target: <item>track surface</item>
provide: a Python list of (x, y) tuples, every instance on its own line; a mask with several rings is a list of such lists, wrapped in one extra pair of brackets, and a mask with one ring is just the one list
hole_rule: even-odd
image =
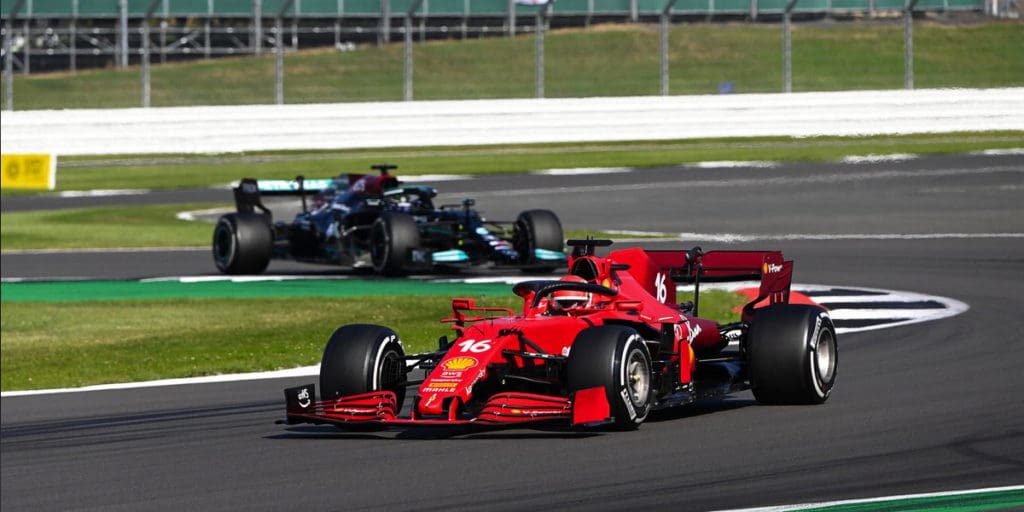
[[(2, 509), (7, 510), (295, 510), (533, 510), (714, 509), (1024, 484), (1024, 388), (1021, 293), (1024, 288), (1024, 238), (938, 238), (932, 239), (768, 240), (737, 245), (694, 240), (705, 248), (779, 248), (795, 261), (796, 282), (887, 288), (952, 297), (972, 306), (966, 313), (950, 319), (840, 337), (840, 377), (831, 401), (815, 408), (758, 406), (748, 393), (649, 420), (638, 432), (585, 434), (522, 430), (456, 435), (455, 431), (343, 433), (328, 427), (283, 427), (272, 423), (283, 415), (282, 388), (310, 379), (288, 379), (2, 399)], [(780, 169), (669, 170), (631, 176), (660, 184), (653, 188), (622, 189), (620, 175), (518, 178), (504, 189), (532, 189), (565, 179), (564, 193), (544, 196), (478, 194), (480, 207), (496, 218), (541, 205), (556, 209), (568, 226), (708, 233), (724, 231), (752, 235), (802, 233), (1024, 233), (1021, 196), (1024, 158), (959, 157), (873, 165), (787, 166)], [(66, 255), (3, 256), (3, 277), (134, 277), (212, 273), (205, 250), (173, 253), (120, 253), (120, 264), (112, 264), (110, 254), (70, 255), (79, 264), (68, 268)], [(487, 180), (438, 185), (462, 193)], [(271, 271), (312, 270), (274, 262)], [(574, 184), (590, 188), (588, 193), (572, 193)], [(690, 188), (672, 183), (707, 182)], [(593, 212), (617, 212), (594, 220)]]

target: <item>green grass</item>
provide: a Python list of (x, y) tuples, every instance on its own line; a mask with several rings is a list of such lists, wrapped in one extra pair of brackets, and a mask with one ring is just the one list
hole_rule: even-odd
[(125, 206), (69, 209), (8, 213), (0, 215), (0, 245), (4, 250), (23, 249), (135, 248), (142, 247), (192, 247), (209, 245), (212, 235), (212, 226), (207, 223), (178, 220), (175, 216), (178, 212), (220, 206), (229, 207), (230, 201), (227, 197), (224, 205), (204, 205), (190, 204), (131, 207)]
[[(176, 218), (178, 212), (219, 208), (229, 211), (234, 207), (226, 200), (221, 204), (196, 204), (102, 207), (23, 212), (0, 214), (0, 247), (7, 251), (16, 250), (144, 248), (201, 247), (210, 245), (213, 229), (212, 223), (203, 221), (187, 221)], [(657, 235), (617, 235), (594, 230), (566, 229), (564, 234), (567, 239), (592, 237), (599, 238), (661, 238)]]
[(513, 173), (552, 168), (673, 166), (689, 162), (729, 160), (816, 161), (836, 160), (848, 155), (887, 154), (892, 153), (953, 154), (984, 149), (1017, 148), (1024, 146), (1024, 132), (957, 133), (859, 137), (764, 137), (754, 138), (515, 145), (468, 147), (397, 148), (374, 150), (322, 151), (284, 151), (214, 155), (174, 155), (103, 157), (65, 157), (58, 160), (57, 190), (123, 189), (127, 188), (162, 189), (224, 185), (246, 177), (289, 180), (299, 174), (309, 177), (329, 177), (345, 172), (369, 172), (370, 165), (385, 162), (399, 164), (397, 175), (439, 174), (482, 174)]
[[(605, 25), (586, 30), (556, 30), (546, 35), (545, 97), (653, 95), (660, 93), (657, 27), (645, 25)], [(737, 92), (778, 92), (782, 90), (782, 33), (776, 24), (675, 24), (670, 34), (671, 94), (714, 94), (721, 82), (732, 81)], [(904, 86), (902, 22), (862, 22), (795, 24), (792, 36), (793, 91), (898, 89)], [(931, 22), (916, 22), (914, 30), (914, 83), (917, 88), (1024, 86), (1024, 24), (1018, 21), (988, 21), (980, 23), (947, 25)], [(416, 100), (535, 97), (533, 35), (521, 35), (514, 38), (499, 37), (461, 41), (434, 41), (415, 45), (414, 89)], [(317, 49), (288, 54), (285, 59), (285, 98), (287, 103), (374, 101), (403, 99), (401, 43), (381, 47), (365, 46), (353, 52)], [(263, 104), (274, 102), (274, 60), (273, 56), (228, 58), (159, 65), (152, 68), (152, 106)], [(141, 105), (138, 67), (125, 70), (101, 70), (14, 78), (14, 104), (17, 109), (134, 107)], [(217, 87), (182, 85), (214, 83)]]
[[(282, 369), (319, 363), (325, 342), (336, 327), (350, 323), (373, 323), (387, 325), (399, 332), (408, 353), (435, 350), (439, 335), (451, 335), (453, 330), (437, 321), (451, 313), (449, 297), (364, 297), (351, 299), (297, 298), (143, 300), (46, 303), (38, 302), (3, 302), (0, 314), (3, 335), (0, 339), (0, 387), (3, 391), (73, 387), (97, 384)], [(702, 316), (731, 322), (737, 316), (731, 310), (743, 301), (738, 295), (720, 291), (701, 293)], [(477, 299), (479, 305), (521, 309), (521, 300), (510, 295)]]

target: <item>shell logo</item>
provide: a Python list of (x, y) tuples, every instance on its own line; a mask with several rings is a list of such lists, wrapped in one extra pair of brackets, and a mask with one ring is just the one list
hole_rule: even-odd
[(769, 269), (767, 261), (763, 263), (762, 272), (763, 274), (767, 274)]
[(466, 356), (459, 356), (445, 361), (442, 366), (447, 370), (460, 371), (468, 369), (475, 366), (479, 363), (475, 358)]

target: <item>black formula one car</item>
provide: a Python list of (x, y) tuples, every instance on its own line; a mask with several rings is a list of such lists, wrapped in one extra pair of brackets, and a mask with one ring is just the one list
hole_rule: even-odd
[[(549, 210), (529, 210), (521, 212), (515, 221), (487, 221), (474, 208), (475, 200), (465, 198), (460, 204), (435, 206), (433, 200), (437, 193), (434, 187), (404, 184), (389, 172), (397, 167), (392, 165), (374, 165), (379, 174), (343, 174), (331, 179), (308, 180), (299, 175), (294, 181), (243, 179), (234, 191), (237, 212), (220, 216), (214, 230), (212, 245), (214, 263), (225, 274), (257, 274), (263, 272), (272, 258), (346, 266), (358, 269), (371, 269), (383, 275), (397, 276), (440, 268), (453, 269), (486, 265), (517, 268), (525, 272), (547, 273), (566, 265), (567, 258), (563, 250), (563, 231), (558, 217)], [(262, 202), (262, 195), (291, 195), (301, 197), (301, 210), (291, 222), (274, 221), (272, 212)]]

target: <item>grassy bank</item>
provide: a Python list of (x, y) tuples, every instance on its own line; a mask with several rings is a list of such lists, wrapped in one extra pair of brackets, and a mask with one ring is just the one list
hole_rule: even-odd
[(776, 137), (658, 141), (481, 146), (477, 147), (438, 147), (332, 151), (288, 151), (211, 155), (181, 155), (126, 157), (65, 157), (58, 161), (57, 190), (190, 188), (224, 185), (244, 177), (291, 179), (300, 174), (310, 177), (329, 177), (345, 172), (368, 172), (371, 165), (386, 162), (400, 165), (397, 175), (515, 173), (541, 169), (591, 167), (639, 167), (672, 166), (690, 162), (727, 160), (794, 161), (830, 161), (853, 155), (904, 153), (923, 154), (953, 154), (986, 149), (1019, 148), (1024, 146), (1024, 132), (984, 132), (857, 137)]
[[(165, 300), (63, 302), (59, 303), (3, 301), (0, 313), (3, 335), (0, 339), (0, 387), (3, 391), (73, 387), (97, 384), (282, 369), (319, 363), (326, 340), (337, 326), (350, 323), (373, 323), (391, 326), (401, 337), (408, 353), (436, 350), (438, 336), (452, 334), (451, 329), (437, 321), (451, 314), (450, 297), (395, 296), (391, 297), (328, 298), (300, 297), (245, 299), (196, 298)], [(702, 315), (724, 321), (735, 318), (732, 309), (743, 300), (730, 292), (710, 291), (701, 295)], [(508, 294), (477, 299), (480, 305), (521, 308), (521, 300)]]
[[(642, 25), (606, 25), (589, 29), (555, 30), (546, 36), (545, 97), (656, 95), (660, 91), (659, 37), (657, 27)], [(737, 92), (778, 92), (782, 90), (782, 31), (777, 24), (679, 24), (670, 33), (671, 94), (716, 94), (720, 83), (732, 82)], [(903, 27), (898, 21), (797, 24), (792, 33), (792, 82), (794, 91), (816, 91), (903, 88)], [(499, 37), (464, 41), (434, 41), (414, 46), (416, 100), (535, 97), (534, 36), (523, 35), (512, 38)], [(1024, 23), (995, 21), (968, 25), (917, 22), (914, 29), (914, 85), (919, 88), (952, 87), (996, 87), (1024, 85)], [(285, 56), (285, 103), (303, 103), (401, 100), (403, 96), (403, 50), (400, 43), (381, 47), (363, 46), (352, 52), (319, 49), (302, 51)], [(152, 106), (263, 104), (274, 102), (274, 56), (226, 58), (155, 66), (152, 70)], [(17, 109), (135, 107), (141, 104), (138, 68), (15, 77), (14, 102)]]

